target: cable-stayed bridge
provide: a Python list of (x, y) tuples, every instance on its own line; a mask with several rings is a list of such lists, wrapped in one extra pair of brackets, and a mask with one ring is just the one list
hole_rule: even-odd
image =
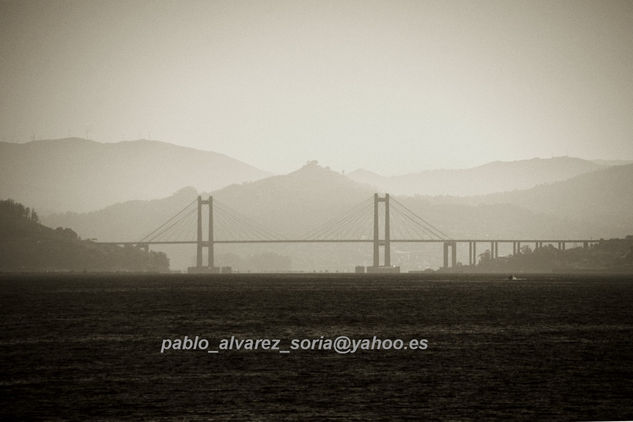
[(456, 266), (457, 244), (463, 244), (468, 246), (468, 265), (474, 265), (477, 260), (477, 246), (482, 243), (488, 245), (491, 258), (499, 257), (499, 243), (512, 243), (513, 254), (519, 253), (522, 245), (533, 244), (536, 249), (546, 244), (556, 244), (559, 249), (565, 249), (567, 244), (581, 244), (585, 247), (597, 241), (584, 239), (465, 239), (453, 238), (437, 227), (388, 194), (383, 195), (375, 194), (345, 212), (313, 228), (297, 238), (289, 238), (266, 227), (259, 222), (235, 210), (210, 196), (206, 200), (199, 196), (138, 241), (110, 242), (96, 242), (104, 244), (131, 245), (149, 250), (150, 245), (196, 245), (196, 266), (189, 269), (194, 272), (219, 272), (219, 268), (215, 266), (214, 249), (215, 244), (334, 243), (372, 243), (372, 266), (367, 268), (367, 272), (398, 272), (399, 268), (391, 265), (391, 243), (437, 243), (443, 246), (443, 268), (452, 268)]

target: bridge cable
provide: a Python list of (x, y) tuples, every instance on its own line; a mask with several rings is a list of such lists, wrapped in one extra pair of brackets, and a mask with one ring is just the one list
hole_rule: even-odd
[[(254, 231), (256, 236), (260, 236), (260, 240), (280, 240), (284, 237), (276, 233), (263, 226), (258, 222), (228, 206), (214, 199), (214, 209), (217, 204), (217, 209), (226, 214), (226, 218), (236, 224), (240, 228), (244, 230), (248, 228), (253, 231)], [(248, 235), (248, 231), (242, 232)]]
[(441, 239), (450, 239), (450, 236), (443, 232), (439, 229), (418, 215), (403, 204), (399, 201), (394, 198), (393, 197), (393, 201), (400, 206), (414, 217), (418, 219), (432, 231), (436, 233), (434, 234)]
[(144, 241), (150, 242), (154, 241), (160, 237), (158, 236), (162, 236), (165, 235), (178, 224), (197, 211), (194, 207), (186, 214), (170, 225), (154, 235), (150, 238), (145, 237)]
[[(412, 226), (409, 224), (408, 226), (414, 230), (424, 238), (428, 236), (432, 238), (443, 239), (438, 234), (430, 230), (424, 226), (407, 214), (403, 212), (403, 213), (398, 212), (393, 214), (410, 221), (414, 225)], [(406, 221), (403, 226), (407, 226)], [(422, 229), (422, 232), (418, 231)]]
[(326, 238), (329, 236), (335, 237), (343, 235), (356, 227), (352, 226), (366, 215), (364, 213), (360, 214), (356, 214), (351, 214), (342, 219), (338, 222), (329, 227), (325, 228), (317, 233), (312, 234), (311, 237), (317, 239), (321, 239)]
[(319, 239), (327, 236), (338, 229), (341, 225), (347, 224), (358, 215), (357, 212), (365, 212), (367, 205), (373, 200), (373, 196), (363, 201), (352, 208), (337, 216), (328, 220), (316, 227), (308, 231), (303, 237), (305, 239)]
[[(238, 237), (243, 237), (243, 239), (234, 239), (237, 240), (251, 240), (250, 238), (254, 237), (254, 240), (274, 240), (278, 236), (270, 232), (249, 221), (244, 221), (219, 207), (217, 209), (221, 211), (219, 214), (227, 213), (224, 216), (227, 221), (227, 227), (230, 227), (232, 222), (236, 227)], [(243, 216), (237, 214), (241, 217)], [(248, 231), (249, 228), (251, 232)]]
[(198, 200), (196, 198), (177, 213), (171, 217), (158, 227), (143, 237), (140, 242), (146, 241), (147, 239), (166, 225), (168, 224), (175, 218), (182, 213), (194, 203)]

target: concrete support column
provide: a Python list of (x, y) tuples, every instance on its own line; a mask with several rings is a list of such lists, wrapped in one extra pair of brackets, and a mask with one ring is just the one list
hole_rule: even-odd
[(390, 253), (390, 221), (389, 198), (389, 194), (387, 193), (384, 200), (385, 214), (385, 231), (384, 240), (385, 238), (384, 245), (384, 266), (391, 266)]
[(456, 267), (456, 257), (457, 259), (456, 252), (456, 243), (457, 242), (453, 241), (451, 243), (451, 267), (454, 268)]
[(473, 265), (473, 242), (469, 241), (468, 243), (468, 247), (469, 255), (468, 265), (471, 266)]
[(202, 203), (201, 196), (198, 196), (197, 201), (197, 237), (196, 244), (197, 248), (196, 261), (196, 267), (202, 267), (202, 246), (203, 248), (202, 241)]
[(495, 259), (498, 258), (498, 242), (496, 241), (491, 241), (490, 244), (490, 251), (491, 259)]
[(379, 223), (378, 218), (379, 220), (378, 205), (378, 195), (376, 192), (374, 195), (374, 214), (373, 247), (373, 266), (375, 267), (379, 266)]
[(214, 228), (213, 205), (213, 197), (209, 195), (208, 202), (208, 208), (209, 206), (208, 215), (209, 219), (208, 234), (208, 267), (210, 268), (214, 267)]
[(443, 242), (443, 268), (448, 268), (448, 244), (447, 242)]
[(477, 265), (477, 254), (476, 250), (477, 246), (476, 242), (471, 242), (473, 243), (472, 254), (473, 264), (476, 265)]

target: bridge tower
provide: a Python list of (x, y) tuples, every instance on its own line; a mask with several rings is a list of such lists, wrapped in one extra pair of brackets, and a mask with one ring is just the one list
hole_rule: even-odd
[[(388, 193), (381, 197), (376, 193), (374, 195), (374, 213), (373, 236), (373, 263), (372, 267), (368, 267), (368, 272), (392, 272), (390, 270), (399, 271), (399, 268), (391, 268), (390, 243), (391, 243), (390, 228), (390, 214), (389, 195)], [(380, 203), (384, 203), (384, 238), (380, 240), (380, 226), (379, 222), (380, 216)], [(384, 257), (382, 267), (380, 264), (380, 247), (384, 246)]]
[[(216, 268), (214, 265), (214, 228), (213, 205), (213, 197), (209, 195), (208, 200), (202, 200), (202, 196), (198, 196), (197, 201), (197, 233), (196, 244), (197, 248), (196, 261), (196, 269), (201, 272), (215, 272)], [(203, 205), (208, 205), (208, 237), (206, 243), (203, 239), (203, 215), (202, 211)], [(207, 247), (207, 266), (203, 267), (203, 248)]]

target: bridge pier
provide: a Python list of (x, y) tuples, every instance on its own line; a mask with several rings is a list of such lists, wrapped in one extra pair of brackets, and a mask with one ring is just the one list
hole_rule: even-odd
[(203, 246), (202, 235), (202, 202), (201, 196), (197, 196), (197, 231), (196, 246), (197, 250), (196, 257), (196, 267), (201, 269), (202, 265), (202, 250)]
[(470, 241), (468, 243), (469, 256), (468, 265), (471, 266), (473, 265), (473, 243), (474, 242)]
[(491, 259), (495, 259), (498, 258), (498, 242), (494, 241), (491, 241), (490, 244), (490, 255)]
[(213, 197), (209, 195), (208, 200), (208, 241), (207, 246), (208, 258), (207, 262), (209, 268), (214, 268), (214, 229), (213, 206)]
[(390, 212), (389, 199), (390, 197), (388, 193), (384, 196), (385, 219), (384, 248), (384, 267), (391, 267), (390, 250)]
[(379, 249), (380, 245), (379, 236), (379, 198), (376, 192), (374, 195), (374, 211), (373, 234), (373, 266), (378, 268), (379, 264)]
[(450, 260), (451, 268), (456, 267), (456, 241), (443, 241), (443, 268), (449, 268), (449, 247), (451, 251), (450, 254), (451, 258)]

